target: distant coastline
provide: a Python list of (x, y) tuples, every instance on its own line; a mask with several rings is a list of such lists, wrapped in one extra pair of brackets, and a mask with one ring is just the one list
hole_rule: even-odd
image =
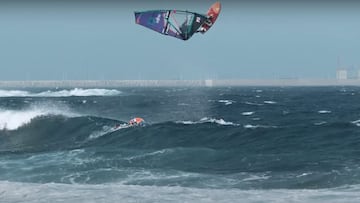
[(360, 86), (360, 80), (356, 79), (339, 80), (333, 79), (275, 79), (271, 80), (251, 79), (239, 79), (237, 80), (54, 80), (20, 81), (0, 81), (0, 88), (42, 88), (46, 87), (55, 88), (71, 88), (75, 87), (82, 88), (87, 88), (91, 87), (96, 88), (102, 87), (104, 88), (109, 87), (113, 88), (120, 87), (212, 87), (235, 86)]

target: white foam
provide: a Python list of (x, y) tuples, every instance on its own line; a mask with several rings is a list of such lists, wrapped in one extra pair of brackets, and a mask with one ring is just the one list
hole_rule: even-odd
[(327, 110), (319, 110), (318, 113), (321, 114), (327, 114), (332, 112), (328, 110)]
[(258, 126), (255, 126), (250, 124), (246, 124), (245, 126), (244, 124), (244, 128), (253, 129), (258, 128)]
[(326, 202), (331, 203), (356, 202), (360, 202), (360, 186), (358, 185), (340, 187), (336, 188), (314, 189), (251, 189), (247, 190), (235, 189), (221, 189), (199, 188), (172, 186), (152, 186), (126, 185), (114, 183), (93, 185), (89, 184), (70, 184), (48, 183), (43, 184), (39, 183), (21, 183), (4, 181), (0, 181), (0, 199), (4, 202), (17, 202), (38, 203), (53, 202), (51, 203), (64, 202), (72, 203), (105, 202), (157, 202), (161, 203), (166, 202), (190, 202), (209, 203), (242, 202), (246, 203), (263, 202), (267, 202), (286, 203), (291, 202), (295, 203), (308, 202), (317, 203)]
[(71, 90), (68, 90), (50, 91), (50, 90), (38, 93), (32, 93), (27, 91), (13, 90), (0, 90), (0, 97), (62, 97), (79, 96), (77, 97), (86, 96), (113, 96), (121, 94), (121, 92), (117, 90), (111, 89), (112, 90), (104, 89), (89, 89), (75, 88)]
[(242, 127), (249, 129), (266, 128), (279, 128), (277, 126), (273, 126), (259, 125), (255, 125), (247, 124)]
[(123, 129), (131, 127), (130, 125), (126, 124), (121, 124), (118, 126), (111, 127), (107, 126), (103, 126), (103, 129), (99, 131), (95, 131), (90, 134), (88, 139), (93, 140), (91, 139), (96, 139), (110, 133)]
[(355, 126), (359, 126), (360, 128), (360, 120), (354, 120), (356, 121), (352, 121), (351, 123), (357, 125)]
[(190, 106), (190, 104), (184, 103), (179, 103), (176, 105), (181, 106)]
[(245, 102), (245, 104), (250, 105), (261, 106), (265, 104), (261, 104), (252, 102)]
[(283, 110), (282, 113), (284, 115), (286, 115), (290, 113), (289, 111), (285, 110)]
[[(148, 157), (155, 156), (161, 154), (165, 154), (174, 152), (174, 150), (172, 149), (161, 149), (161, 150), (150, 152), (142, 154), (129, 157), (125, 158), (126, 160), (131, 161), (138, 159), (140, 159)], [(147, 175), (150, 173), (146, 173)]]
[(219, 103), (224, 103), (226, 105), (230, 105), (236, 102), (232, 100), (218, 100)]
[(278, 102), (272, 101), (264, 101), (265, 104), (276, 104)]
[(180, 123), (186, 125), (196, 124), (200, 122), (188, 121), (176, 121), (176, 123)]
[(22, 126), (27, 124), (31, 122), (31, 120), (35, 118), (40, 116), (53, 115), (61, 115), (69, 117), (71, 117), (80, 116), (76, 113), (72, 113), (69, 109), (64, 106), (54, 105), (47, 103), (48, 104), (42, 103), (44, 104), (37, 104), (32, 106), (27, 109), (21, 110), (14, 110), (0, 109), (0, 130), (15, 130)]
[(221, 118), (219, 119), (205, 117), (203, 118), (198, 121), (178, 121), (175, 123), (180, 123), (186, 125), (196, 124), (207, 123), (215, 123), (221, 125), (227, 125), (238, 126), (240, 125), (232, 122), (226, 121)]
[(16, 90), (0, 90), (0, 97), (24, 97), (22, 96), (27, 95), (30, 93), (26, 91)]
[(266, 180), (270, 178), (270, 176), (264, 175), (259, 175), (261, 176), (257, 175), (249, 175), (251, 176), (243, 179), (241, 180), (244, 181), (251, 181), (262, 180)]
[(303, 173), (299, 175), (295, 176), (298, 178), (306, 176), (313, 174), (309, 172), (310, 173)]
[(255, 113), (253, 112), (243, 112), (242, 115), (247, 116), (253, 115)]
[(220, 125), (232, 125), (236, 126), (239, 125), (232, 122), (229, 122), (222, 119), (217, 119), (204, 117), (204, 118), (201, 119), (200, 122), (203, 122), (216, 123)]
[(322, 121), (314, 123), (314, 125), (323, 125), (327, 123), (326, 121)]

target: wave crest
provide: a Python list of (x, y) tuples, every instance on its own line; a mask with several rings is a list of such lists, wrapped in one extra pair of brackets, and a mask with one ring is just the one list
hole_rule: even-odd
[(211, 123), (215, 123), (221, 125), (227, 125), (238, 126), (240, 125), (232, 122), (226, 121), (221, 118), (219, 119), (205, 117), (203, 118), (198, 121), (178, 121), (175, 123), (180, 123), (186, 125), (194, 124)]
[(0, 90), (0, 97), (67, 97), (76, 96), (80, 97), (91, 96), (113, 96), (121, 94), (121, 91), (113, 89), (89, 89), (76, 88), (69, 90), (49, 91), (51, 90), (41, 92), (39, 93), (34, 93), (26, 91), (16, 90)]
[(37, 117), (49, 115), (60, 115), (69, 117), (73, 117), (78, 116), (76, 113), (72, 113), (70, 110), (63, 106), (59, 106), (48, 104), (39, 104), (32, 106), (27, 109), (23, 110), (8, 110), (0, 109), (0, 130), (15, 130), (31, 122), (31, 120)]

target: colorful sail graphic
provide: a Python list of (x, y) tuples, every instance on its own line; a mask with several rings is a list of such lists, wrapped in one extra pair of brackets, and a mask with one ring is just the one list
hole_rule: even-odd
[(147, 12), (135, 12), (135, 15), (136, 23), (144, 26), (148, 28), (161, 33), (164, 31), (164, 27), (166, 26), (165, 15), (166, 15), (166, 11), (149, 11)]
[(175, 10), (151, 10), (153, 11), (135, 12), (135, 17), (136, 23), (146, 27), (155, 31), (162, 34), (167, 35), (178, 38), (184, 40), (188, 40), (192, 35), (198, 31), (198, 30), (203, 24), (207, 18), (206, 16), (192, 12), (187, 11)]

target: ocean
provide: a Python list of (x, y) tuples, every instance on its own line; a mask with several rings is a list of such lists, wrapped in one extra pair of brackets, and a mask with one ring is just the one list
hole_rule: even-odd
[[(44, 88), (0, 89), (0, 202), (77, 202), (231, 202), (360, 202), (360, 87), (194, 87), (150, 87), (146, 88), (80, 88), (60, 89)], [(133, 117), (142, 117), (147, 125), (130, 127), (125, 124)]]

